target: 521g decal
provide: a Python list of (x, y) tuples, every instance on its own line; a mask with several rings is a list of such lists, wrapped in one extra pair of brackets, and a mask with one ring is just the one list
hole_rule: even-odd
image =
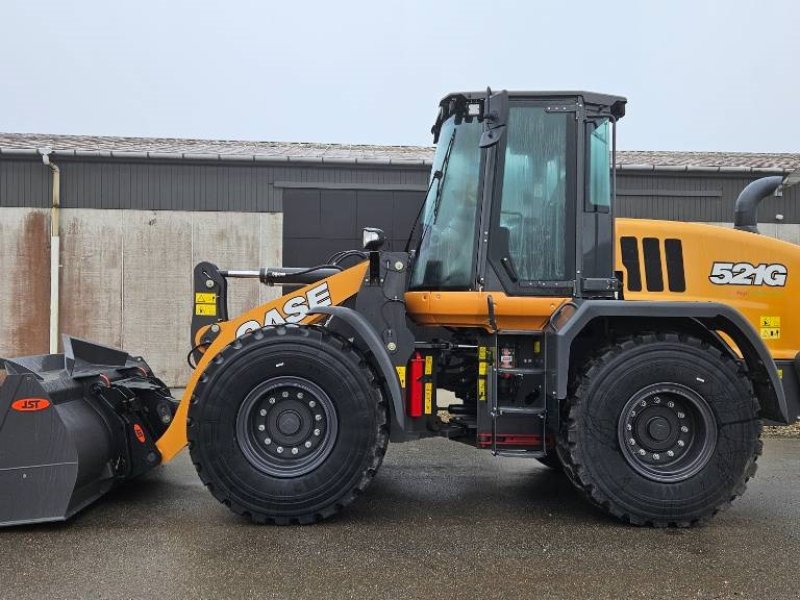
[(788, 275), (788, 268), (780, 263), (755, 265), (748, 263), (737, 263), (715, 262), (712, 267), (709, 279), (713, 284), (720, 285), (749, 286), (760, 286), (781, 287), (785, 286)]

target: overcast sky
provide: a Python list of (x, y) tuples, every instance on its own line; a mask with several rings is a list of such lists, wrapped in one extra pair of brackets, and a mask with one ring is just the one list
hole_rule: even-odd
[(800, 69), (800, 2), (796, 0), (691, 0), (537, 1), (466, 0), (354, 1), (135, 0), (1, 0), (0, 15), (0, 131), (21, 132), (394, 144), (430, 144), (429, 131), (439, 98), (449, 91), (481, 89), (587, 89), (627, 96), (629, 113), (620, 126), (621, 149), (800, 152)]

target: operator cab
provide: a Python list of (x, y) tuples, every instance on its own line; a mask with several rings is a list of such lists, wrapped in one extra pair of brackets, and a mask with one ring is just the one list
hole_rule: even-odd
[(451, 94), (443, 98), (432, 132), (437, 146), (428, 192), (418, 225), (409, 291), (500, 291), (509, 296), (612, 297), (617, 289), (613, 258), (613, 219), (615, 124), (624, 114), (626, 100), (622, 97), (584, 92), (489, 92)]

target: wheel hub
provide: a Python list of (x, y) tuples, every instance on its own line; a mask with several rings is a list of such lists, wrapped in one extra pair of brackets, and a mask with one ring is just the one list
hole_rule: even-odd
[(294, 435), (301, 427), (302, 421), (299, 415), (294, 411), (285, 411), (280, 414), (277, 420), (278, 428), (280, 432), (286, 435)]
[(625, 458), (637, 473), (655, 481), (672, 482), (684, 480), (695, 474), (705, 466), (713, 453), (717, 437), (716, 421), (707, 402), (694, 390), (676, 383), (664, 383), (647, 386), (628, 400), (620, 416), (618, 429), (620, 446)]
[(242, 451), (251, 464), (268, 474), (281, 477), (296, 477), (307, 473), (319, 466), (331, 451), (338, 428), (338, 419), (333, 403), (325, 392), (313, 382), (299, 377), (279, 377), (263, 383), (253, 389), (242, 404), (237, 419), (237, 440)]
[(654, 417), (647, 423), (647, 431), (651, 438), (657, 441), (665, 441), (671, 434), (671, 428), (669, 423), (664, 417)]

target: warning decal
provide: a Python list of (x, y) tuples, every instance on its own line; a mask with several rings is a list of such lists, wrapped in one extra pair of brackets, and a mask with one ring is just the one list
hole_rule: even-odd
[(760, 316), (760, 334), (762, 339), (767, 340), (773, 340), (780, 339), (781, 335), (781, 320), (780, 316)]
[(399, 378), (401, 387), (404, 388), (406, 387), (406, 366), (396, 366), (396, 370)]

